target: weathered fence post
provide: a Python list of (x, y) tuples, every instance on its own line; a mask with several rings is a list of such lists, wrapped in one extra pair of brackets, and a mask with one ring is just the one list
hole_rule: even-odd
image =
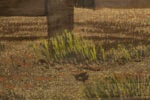
[(54, 35), (56, 33), (60, 33), (64, 31), (66, 29), (70, 31), (73, 29), (74, 13), (74, 0), (49, 0), (45, 1), (47, 2), (47, 11), (46, 11), (48, 15), (47, 14), (48, 26), (48, 36), (50, 37)]

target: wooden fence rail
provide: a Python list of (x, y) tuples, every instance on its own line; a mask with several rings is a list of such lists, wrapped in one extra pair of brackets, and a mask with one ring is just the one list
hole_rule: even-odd
[(150, 0), (74, 0), (75, 4), (76, 7), (91, 8), (150, 8)]

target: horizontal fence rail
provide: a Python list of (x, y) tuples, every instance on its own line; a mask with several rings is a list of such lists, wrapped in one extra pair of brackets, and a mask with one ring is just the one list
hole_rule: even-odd
[(43, 0), (0, 0), (0, 16), (42, 16), (46, 15), (46, 11), (45, 2), (47, 1)]
[(76, 7), (91, 8), (150, 8), (150, 0), (74, 0), (75, 4)]

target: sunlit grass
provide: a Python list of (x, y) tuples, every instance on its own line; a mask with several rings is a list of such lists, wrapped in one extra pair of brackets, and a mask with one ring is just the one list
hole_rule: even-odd
[(139, 100), (146, 100), (150, 99), (150, 95), (149, 97), (150, 91), (150, 76), (143, 73), (123, 73), (125, 74), (119, 73), (112, 73), (114, 74), (100, 76), (100, 78), (95, 81), (92, 82), (94, 83), (87, 84), (85, 88), (85, 98), (86, 96), (87, 100), (96, 99), (94, 100), (105, 99), (110, 99), (110, 100), (114, 98), (119, 98), (124, 100), (124, 99), (128, 98), (132, 99), (135, 98)]
[(57, 34), (56, 36), (50, 38), (48, 41), (44, 40), (38, 47), (35, 45), (34, 46), (35, 53), (39, 53), (45, 58), (47, 62), (64, 62), (71, 63), (69, 62), (76, 63), (80, 63), (80, 62), (84, 63), (87, 61), (90, 63), (96, 61), (100, 63), (112, 63), (125, 64), (132, 61), (142, 61), (145, 57), (149, 57), (150, 55), (150, 47), (143, 44), (138, 44), (137, 46), (133, 46), (133, 44), (123, 45), (125, 44), (117, 44), (117, 47), (113, 47), (108, 50), (102, 46), (102, 44), (97, 45), (92, 42), (92, 40), (87, 40), (82, 37), (79, 37), (77, 36), (73, 33), (66, 31), (65, 32), (61, 34)]
[(40, 53), (45, 57), (48, 62), (50, 61), (59, 62), (66, 60), (68, 61), (77, 62), (83, 62), (84, 60), (88, 60), (89, 62), (91, 61), (95, 61), (97, 58), (97, 54), (95, 44), (91, 41), (86, 40), (77, 36), (73, 33), (66, 31), (65, 32), (61, 34), (57, 34), (56, 36), (52, 37), (47, 41), (43, 41), (40, 46), (39, 49), (40, 47)]

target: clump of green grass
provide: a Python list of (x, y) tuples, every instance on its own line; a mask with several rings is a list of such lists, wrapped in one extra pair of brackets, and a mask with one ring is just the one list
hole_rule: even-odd
[(97, 58), (97, 54), (96, 50), (95, 45), (92, 41), (86, 40), (80, 37), (78, 37), (73, 33), (66, 31), (64, 33), (56, 35), (56, 36), (50, 38), (49, 41), (46, 41), (46, 40), (41, 43), (41, 48), (42, 46), (41, 51), (42, 55), (46, 57), (45, 58), (49, 61), (51, 61), (49, 60), (57, 62), (61, 61), (68, 60), (81, 62), (85, 60), (92, 61), (96, 60)]
[(4, 44), (0, 42), (0, 56), (1, 54), (1, 50), (2, 52), (5, 48), (5, 45)]
[(121, 64), (123, 64), (129, 61), (130, 59), (131, 61), (131, 57), (127, 48), (123, 45), (119, 44), (116, 49), (112, 48), (109, 52), (108, 50), (109, 54), (108, 52), (108, 58), (111, 58), (112, 63), (113, 62), (117, 62)]
[(4, 50), (5, 46), (4, 44), (0, 42), (0, 51)]
[(98, 56), (97, 54), (99, 60), (103, 62), (107, 61), (106, 60), (106, 53), (104, 48), (100, 45), (99, 47), (98, 45), (97, 52)]
[(141, 44), (137, 45), (139, 46), (134, 46), (131, 44), (127, 45), (119, 44), (118, 45), (116, 48), (112, 48), (109, 50), (105, 50), (99, 43), (99, 46), (97, 46), (92, 42), (94, 41), (84, 39), (83, 37), (79, 37), (77, 36), (73, 33), (67, 31), (63, 31), (65, 32), (61, 34), (57, 34), (49, 39), (48, 41), (46, 40), (42, 41), (41, 45), (38, 48), (34, 45), (33, 47), (36, 53), (40, 53), (36, 51), (38, 50), (36, 49), (40, 48), (40, 52), (46, 59), (47, 63), (51, 62), (57, 62), (59, 63), (64, 62), (75, 63), (88, 61), (89, 62), (97, 61), (100, 62), (112, 63), (125, 64), (130, 61), (140, 61), (145, 57), (149, 56), (150, 55), (150, 51), (149, 47)]
[(113, 48), (108, 51), (107, 52), (107, 60), (108, 60), (114, 63), (115, 62), (119, 63), (120, 64), (125, 64), (130, 61), (140, 61), (145, 57), (149, 56), (150, 54), (150, 49), (148, 48), (149, 47), (141, 44), (137, 45), (139, 46), (134, 46), (131, 44), (130, 44), (126, 46), (122, 44), (118, 44), (117, 48)]
[(115, 98), (119, 98), (123, 100), (123, 98), (137, 98), (141, 100), (146, 99), (146, 100), (150, 99), (150, 95), (149, 97), (150, 91), (150, 76), (145, 74), (137, 74), (127, 73), (123, 74), (119, 73), (115, 73), (110, 75), (102, 77), (94, 82), (85, 86), (85, 91), (84, 89), (85, 94), (85, 98), (86, 96), (87, 100), (90, 100), (94, 98), (96, 100), (103, 99), (101, 98), (108, 99)]
[(141, 60), (145, 57), (149, 56), (150, 55), (150, 51), (149, 48), (144, 45), (141, 44), (136, 47), (133, 47), (133, 45), (130, 45), (130, 47), (129, 51), (132, 58), (136, 60)]
[[(109, 50), (105, 50), (101, 45), (99, 46), (95, 46), (95, 45), (92, 41), (88, 40), (85, 40), (84, 38), (76, 36), (75, 34), (67, 31), (65, 31), (65, 32), (61, 34), (57, 34), (56, 36), (52, 37), (47, 41), (48, 40), (44, 40), (41, 44), (39, 48), (40, 48), (40, 52), (46, 59), (49, 64), (50, 61), (57, 62), (67, 62), (65, 61), (72, 62), (83, 62), (87, 61), (90, 62), (94, 61), (116, 63), (121, 64), (125, 64), (130, 61), (140, 61), (145, 57), (149, 56), (150, 54), (150, 50), (147, 46), (140, 44), (138, 46), (134, 46), (131, 44), (127, 45), (119, 44), (118, 45), (116, 48), (112, 48)], [(33, 47), (35, 51), (35, 53), (37, 48), (36, 46)]]

